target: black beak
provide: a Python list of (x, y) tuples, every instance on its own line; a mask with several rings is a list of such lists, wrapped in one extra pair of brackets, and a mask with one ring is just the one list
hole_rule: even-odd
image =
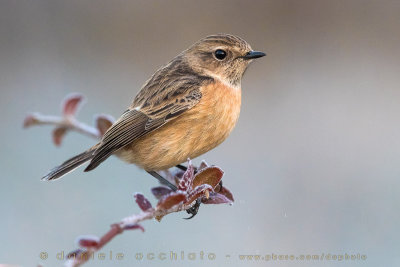
[(254, 59), (259, 58), (265, 56), (266, 56), (266, 54), (262, 52), (256, 51), (251, 51), (249, 52), (244, 56), (241, 58), (248, 59)]

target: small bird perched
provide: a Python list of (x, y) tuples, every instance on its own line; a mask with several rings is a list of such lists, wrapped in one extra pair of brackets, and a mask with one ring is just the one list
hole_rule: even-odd
[(239, 117), (241, 102), (241, 79), (250, 62), (254, 59), (265, 56), (262, 52), (253, 51), (248, 43), (237, 36), (226, 34), (215, 34), (202, 39), (177, 56), (165, 66), (156, 71), (144, 85), (130, 106), (114, 124), (106, 132), (99, 143), (82, 153), (72, 158), (51, 170), (42, 180), (52, 180), (57, 179), (88, 161), (91, 161), (84, 171), (91, 171), (110, 156), (115, 155), (126, 162), (135, 164), (159, 179), (158, 171), (167, 169), (184, 162), (189, 158), (194, 158), (214, 148), (226, 139), (234, 127)]

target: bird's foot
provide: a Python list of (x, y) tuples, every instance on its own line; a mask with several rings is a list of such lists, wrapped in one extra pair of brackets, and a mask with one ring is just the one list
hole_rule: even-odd
[(191, 216), (187, 218), (183, 218), (186, 219), (191, 219), (196, 216), (200, 207), (201, 203), (201, 198), (198, 198), (193, 206), (186, 210), (187, 213), (190, 214), (191, 214)]
[[(190, 214), (191, 214), (191, 216), (187, 218), (183, 218), (186, 219), (191, 219), (197, 215), (201, 204), (201, 198), (198, 198), (193, 206), (186, 210), (187, 213)], [(187, 169), (188, 168), (180, 164), (176, 166), (176, 167), (183, 171), (186, 171)], [(217, 192), (221, 192), (223, 187), (222, 179), (219, 183), (219, 188)], [(197, 171), (195, 168), (195, 173), (197, 173)]]

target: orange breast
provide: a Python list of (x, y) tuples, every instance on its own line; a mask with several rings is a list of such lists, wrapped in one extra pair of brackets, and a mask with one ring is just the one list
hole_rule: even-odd
[(120, 151), (117, 155), (124, 160), (128, 162), (133, 163), (147, 170), (162, 170), (167, 169), (185, 161), (189, 158), (194, 158), (212, 149), (224, 141), (228, 136), (234, 127), (239, 117), (241, 101), (241, 92), (240, 88), (232, 88), (222, 83), (218, 82), (201, 88), (202, 98), (200, 102), (194, 107), (172, 121), (132, 143), (129, 147)]

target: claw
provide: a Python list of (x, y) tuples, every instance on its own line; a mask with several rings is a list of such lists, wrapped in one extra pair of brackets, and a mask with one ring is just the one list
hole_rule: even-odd
[(186, 210), (187, 213), (190, 214), (191, 214), (191, 216), (187, 218), (183, 218), (187, 220), (190, 219), (191, 219), (197, 215), (201, 202), (201, 198), (198, 198), (193, 206)]
[(182, 219), (188, 220), (193, 218), (193, 216), (194, 218), (196, 214), (192, 214), (190, 217), (184, 218)]

